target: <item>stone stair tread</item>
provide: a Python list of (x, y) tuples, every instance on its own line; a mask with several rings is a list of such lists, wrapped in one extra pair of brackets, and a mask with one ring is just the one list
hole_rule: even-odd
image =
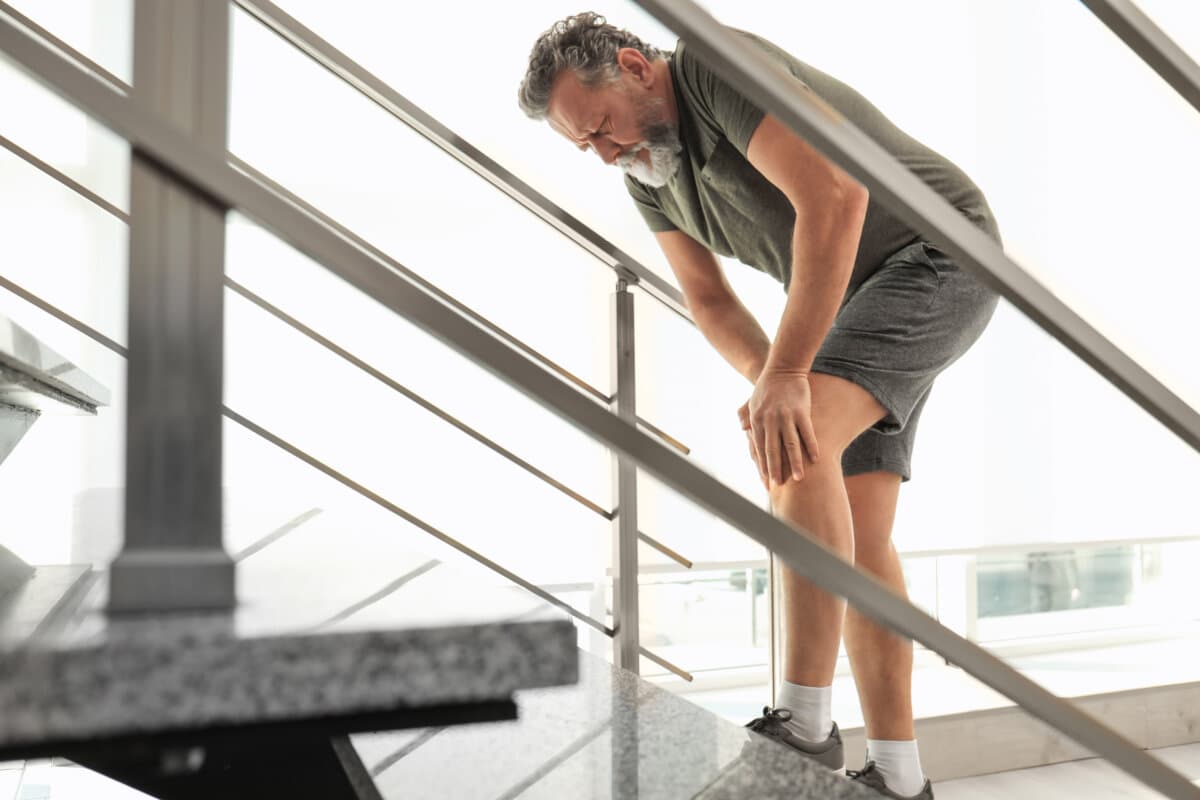
[(526, 799), (575, 797), (702, 798), (878, 798), (875, 792), (831, 773), (785, 747), (752, 733), (629, 673), (582, 652), (580, 682), (573, 686), (519, 692), (518, 720), (398, 733), (354, 735), (351, 741), (384, 798)]

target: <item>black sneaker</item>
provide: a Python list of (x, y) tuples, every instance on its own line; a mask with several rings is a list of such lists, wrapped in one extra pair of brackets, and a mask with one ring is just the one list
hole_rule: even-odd
[(897, 800), (933, 800), (934, 796), (931, 783), (927, 778), (922, 789), (918, 794), (910, 796), (899, 795), (888, 788), (881, 773), (877, 770), (874, 761), (868, 761), (861, 771), (848, 770), (846, 774), (852, 780), (869, 786), (885, 797)]
[(793, 717), (788, 709), (765, 706), (761, 717), (755, 719), (744, 726), (754, 732), (782, 743), (798, 751), (807, 757), (835, 771), (844, 770), (844, 751), (842, 739), (836, 723), (833, 724), (830, 734), (823, 742), (812, 743), (796, 735), (784, 724)]

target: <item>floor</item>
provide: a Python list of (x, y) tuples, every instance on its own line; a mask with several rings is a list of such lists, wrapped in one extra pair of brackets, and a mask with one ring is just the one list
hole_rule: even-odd
[[(1064, 798), (1086, 797), (1090, 800), (1158, 800), (1161, 795), (1136, 781), (1105, 762), (1095, 758), (1035, 768), (942, 782), (936, 788), (937, 800), (997, 800), (1013, 798), (1024, 800), (1060, 800)], [(1200, 743), (1150, 751), (1200, 786)]]

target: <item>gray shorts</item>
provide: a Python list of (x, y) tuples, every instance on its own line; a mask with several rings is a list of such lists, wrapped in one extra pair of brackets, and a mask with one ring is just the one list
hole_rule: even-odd
[(949, 257), (927, 242), (919, 241), (891, 255), (881, 268), (848, 294), (814, 362), (812, 371), (844, 378), (867, 390), (888, 412), (885, 417), (854, 440), (844, 453), (842, 463), (845, 476), (883, 470), (896, 473), (905, 481), (911, 480), (911, 460), (917, 424), (936, 375), (960, 357), (979, 338), (998, 305), (999, 295), (956, 266)]

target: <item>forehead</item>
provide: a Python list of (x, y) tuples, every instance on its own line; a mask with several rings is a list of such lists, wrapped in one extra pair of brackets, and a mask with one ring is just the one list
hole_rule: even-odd
[(603, 117), (605, 104), (611, 91), (608, 87), (598, 89), (586, 87), (580, 82), (578, 76), (571, 70), (566, 70), (557, 77), (551, 89), (547, 110), (547, 120), (553, 129), (572, 139), (583, 140), (595, 129)]

